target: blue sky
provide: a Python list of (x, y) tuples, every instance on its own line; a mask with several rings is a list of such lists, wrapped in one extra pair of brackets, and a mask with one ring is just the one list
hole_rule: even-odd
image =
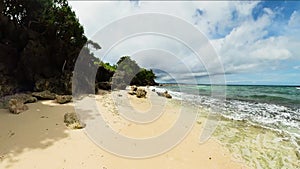
[[(87, 36), (102, 45), (104, 40), (94, 38), (98, 31), (109, 25), (113, 22), (119, 19), (136, 14), (149, 13), (157, 13), (170, 15), (184, 20), (189, 23), (207, 37), (209, 42), (213, 47), (221, 62), (227, 84), (235, 84), (300, 85), (300, 2), (296, 1), (229, 1), (189, 2), (185, 1), (167, 2), (155, 2), (149, 1), (135, 2), (115, 1), (111, 2), (95, 1), (70, 1), (71, 6), (76, 13), (84, 27)], [(198, 83), (209, 83), (209, 77), (207, 71), (207, 67), (219, 69), (212, 58), (210, 62), (198, 63), (189, 51), (177, 44), (161, 37), (145, 35), (123, 41), (102, 59), (111, 63), (115, 63), (121, 55), (134, 55), (140, 51), (155, 47), (155, 52), (159, 50), (171, 52), (174, 55), (163, 54), (155, 59), (160, 59), (161, 63), (157, 64), (150, 55), (147, 57), (139, 56), (136, 59), (140, 65), (150, 68), (156, 68), (152, 65), (159, 65), (158, 69), (173, 75), (172, 78), (165, 74), (159, 74), (158, 82), (169, 82), (170, 79), (174, 79), (181, 83), (192, 83), (188, 80), (192, 72)], [(126, 25), (118, 30), (114, 36), (125, 31), (129, 31)], [(182, 68), (182, 65), (189, 68), (189, 72)], [(168, 23), (166, 23), (166, 29), (176, 29), (174, 28), (168, 28)], [(137, 27), (141, 24), (137, 22)]]

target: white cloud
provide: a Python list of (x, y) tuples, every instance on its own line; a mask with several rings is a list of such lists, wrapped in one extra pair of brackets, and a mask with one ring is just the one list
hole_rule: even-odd
[[(110, 2), (97, 1), (85, 2), (72, 1), (70, 3), (84, 26), (88, 37), (92, 37), (97, 31), (114, 21), (123, 17), (141, 13), (161, 13), (179, 17), (192, 24), (206, 35), (216, 50), (222, 61), (225, 70), (230, 73), (249, 72), (254, 72), (263, 71), (267, 68), (271, 67), (275, 69), (278, 62), (284, 60), (300, 58), (299, 49), (300, 44), (299, 39), (299, 35), (295, 35), (295, 31), (299, 33), (300, 23), (300, 13), (295, 11), (291, 16), (287, 25), (282, 25), (283, 34), (279, 36), (275, 35), (269, 37), (269, 28), (272, 23), (275, 22), (274, 17), (279, 13), (269, 8), (264, 8), (263, 13), (255, 21), (252, 16), (253, 9), (261, 2), (257, 1), (251, 1), (243, 2), (239, 1), (205, 2), (201, 1), (183, 2), (163, 2), (141, 1), (138, 6), (123, 1), (119, 2), (114, 1)], [(187, 64), (190, 70), (202, 76), (206, 74), (205, 68), (190, 51), (173, 41), (173, 42), (148, 36), (146, 37), (129, 40), (125, 43), (118, 46), (113, 50), (110, 57), (110, 61), (114, 62), (122, 55), (133, 54), (144, 49), (159, 49), (167, 51), (175, 55), (173, 59), (168, 59), (172, 56), (164, 57), (158, 54), (154, 57), (149, 56), (150, 59), (140, 57), (135, 59), (142, 65), (150, 67), (154, 65), (162, 70), (173, 72), (175, 77), (188, 77), (186, 66)], [(206, 68), (217, 69), (221, 69), (217, 66), (218, 59), (204, 58)], [(128, 25), (122, 25), (118, 31), (110, 36), (116, 36), (129, 29)], [(196, 13), (197, 9), (202, 12)], [(182, 33), (190, 33), (182, 31)], [(142, 52), (139, 53), (146, 55)]]
[(300, 26), (300, 13), (298, 11), (294, 11), (292, 14), (288, 23), (289, 26), (293, 28), (298, 28), (299, 30)]

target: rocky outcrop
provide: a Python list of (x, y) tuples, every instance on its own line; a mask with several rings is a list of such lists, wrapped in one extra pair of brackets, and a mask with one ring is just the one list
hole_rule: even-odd
[(131, 90), (127, 93), (131, 95), (136, 95), (136, 97), (141, 98), (146, 98), (147, 92), (145, 89), (136, 87), (137, 86), (131, 86)]
[(0, 99), (0, 108), (8, 108), (8, 104), (11, 99), (15, 99), (19, 102), (24, 103), (22, 104), (28, 103), (32, 103), (37, 101), (37, 98), (32, 96), (31, 94), (22, 93), (18, 94), (5, 96), (1, 98)]
[(85, 124), (81, 123), (76, 113), (72, 112), (74, 113), (66, 113), (64, 116), (64, 122), (68, 128), (69, 127), (71, 129), (81, 129), (85, 127)]
[(131, 91), (132, 91), (136, 92), (138, 88), (136, 88), (138, 87), (134, 85), (132, 86), (131, 87)]
[[(0, 72), (0, 97), (2, 97), (6, 95), (10, 95), (14, 94), (17, 90), (17, 86), (18, 87), (14, 79), (13, 78), (6, 75), (1, 74), (1, 71)], [(1, 65), (0, 64), (0, 68), (1, 70)]]
[(62, 104), (64, 104), (72, 101), (72, 96), (70, 95), (57, 95), (56, 98), (56, 102)]
[(46, 90), (42, 92), (33, 92), (32, 95), (33, 96), (40, 100), (52, 100), (56, 99), (56, 94), (54, 93), (49, 92), (51, 91)]
[(34, 88), (34, 90), (39, 92), (47, 90), (53, 93), (62, 94), (71, 94), (72, 92), (72, 79), (73, 73), (70, 71), (64, 71), (61, 75), (49, 78), (45, 78), (37, 77), (35, 81)]
[(24, 111), (28, 110), (28, 108), (22, 101), (15, 99), (10, 99), (8, 104), (8, 108), (10, 112), (14, 114), (18, 114)]
[(159, 96), (165, 97), (170, 99), (173, 97), (167, 92), (169, 91), (164, 91), (166, 92), (157, 92), (158, 96)]
[(136, 96), (139, 98), (146, 98), (147, 91), (145, 89), (139, 88), (136, 90)]

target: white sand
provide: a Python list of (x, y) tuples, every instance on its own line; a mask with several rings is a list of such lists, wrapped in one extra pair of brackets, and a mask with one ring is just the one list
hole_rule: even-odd
[[(204, 124), (195, 124), (190, 133), (181, 143), (171, 150), (161, 155), (145, 159), (130, 159), (117, 156), (103, 150), (96, 145), (88, 138), (83, 130), (71, 130), (66, 127), (63, 121), (63, 117), (65, 113), (74, 111), (72, 104), (64, 105), (58, 105), (48, 101), (30, 104), (28, 104), (29, 110), (18, 115), (10, 114), (8, 110), (0, 109), (0, 168), (23, 169), (31, 169), (35, 168), (42, 169), (80, 169), (84, 168), (89, 169), (171, 169), (209, 169), (213, 168), (230, 169), (235, 169), (246, 168), (243, 164), (234, 160), (226, 148), (222, 147), (216, 140), (212, 139), (203, 144), (198, 144), (199, 134)], [(162, 102), (165, 105), (163, 114), (155, 122), (141, 125), (123, 119), (113, 107), (113, 103), (111, 99), (111, 93), (103, 96), (95, 96), (99, 103), (98, 106), (107, 112), (103, 115), (112, 128), (121, 134), (132, 137), (140, 138), (144, 138), (157, 135), (171, 127), (178, 117), (180, 110), (178, 106), (174, 106), (170, 101)], [(157, 97), (149, 92), (148, 99), (139, 99), (134, 96), (124, 95), (135, 109), (142, 111), (146, 111), (151, 108), (152, 104), (149, 98)], [(201, 118), (201, 122), (206, 119)]]

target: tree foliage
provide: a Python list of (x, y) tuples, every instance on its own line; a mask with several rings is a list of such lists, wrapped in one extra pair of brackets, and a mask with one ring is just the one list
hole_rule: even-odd
[(68, 4), (68, 0), (4, 0), (0, 2), (0, 7), (1, 11), (0, 16), (0, 73), (4, 74), (8, 76), (13, 76), (17, 82), (22, 86), (26, 86), (29, 88), (33, 88), (36, 82), (42, 78), (62, 78), (66, 77), (70, 78), (69, 74), (73, 70), (75, 62), (82, 48), (87, 40), (84, 34), (84, 29), (80, 24), (74, 12)]
[[(0, 96), (23, 90), (48, 90), (58, 93), (71, 93), (71, 80), (75, 63), (78, 58), (80, 52), (86, 57), (82, 58), (87, 61), (82, 63), (94, 68), (99, 66), (96, 76), (96, 82), (103, 82), (111, 80), (114, 73), (118, 74), (118, 70), (123, 73), (126, 78), (130, 80), (127, 84), (145, 85), (153, 85), (155, 76), (151, 70), (141, 69), (135, 61), (131, 60), (129, 56), (122, 57), (116, 65), (112, 65), (104, 63), (95, 57), (90, 46), (95, 50), (101, 49), (100, 45), (90, 40), (88, 41), (84, 34), (84, 30), (77, 18), (74, 12), (68, 4), (68, 0), (0, 0), (0, 7)], [(81, 75), (85, 77), (86, 84), (89, 85), (90, 79), (95, 80), (92, 72), (88, 72)]]
[(156, 85), (156, 82), (154, 80), (156, 77), (152, 70), (147, 70), (143, 68), (135, 75), (130, 84), (133, 85), (145, 86), (148, 85)]
[(130, 56), (122, 56), (117, 63), (117, 70), (114, 76), (114, 83), (117, 83), (117, 88), (119, 84), (120, 86), (120, 88), (124, 88), (125, 86), (129, 84), (132, 85), (144, 86), (149, 85), (156, 85), (156, 82), (153, 80), (156, 78), (155, 75), (152, 70), (147, 70), (143, 68), (140, 67), (135, 61), (130, 58)]

